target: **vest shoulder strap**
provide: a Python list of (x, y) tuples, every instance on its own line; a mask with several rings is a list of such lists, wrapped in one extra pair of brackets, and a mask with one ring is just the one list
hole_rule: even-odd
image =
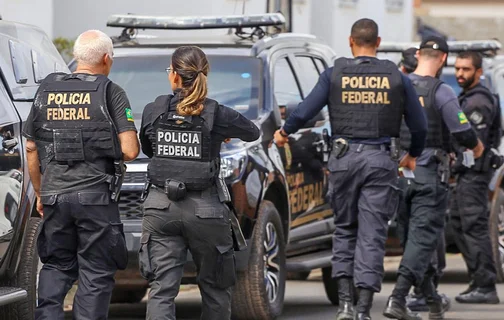
[(206, 123), (207, 123), (209, 131), (211, 131), (213, 127), (214, 121), (216, 116), (216, 112), (218, 105), (218, 103), (214, 100), (210, 99), (206, 99), (204, 103), (205, 106), (203, 112), (201, 116), (204, 118)]

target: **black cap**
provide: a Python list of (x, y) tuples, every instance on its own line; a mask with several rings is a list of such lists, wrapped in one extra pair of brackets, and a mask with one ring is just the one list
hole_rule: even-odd
[(445, 53), (449, 53), (449, 48), (447, 43), (446, 40), (440, 37), (432, 36), (426, 38), (422, 41), (420, 45), (420, 49), (432, 49), (441, 51)]
[(408, 70), (412, 70), (416, 69), (418, 61), (417, 62), (416, 56), (415, 56), (418, 49), (414, 47), (406, 49), (402, 53), (402, 57), (401, 64)]

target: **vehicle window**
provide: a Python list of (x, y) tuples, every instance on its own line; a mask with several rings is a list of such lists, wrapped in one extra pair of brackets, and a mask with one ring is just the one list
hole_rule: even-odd
[(314, 59), (315, 63), (320, 74), (324, 71), (325, 71), (326, 67), (324, 63), (321, 59), (315, 58)]
[(440, 78), (442, 81), (452, 87), (452, 88), (457, 96), (460, 94), (461, 90), (461, 89), (457, 82), (455, 75), (451, 73), (443, 73)]
[(312, 58), (307, 56), (297, 56), (296, 59), (301, 69), (301, 74), (297, 75), (302, 79), (301, 83), (304, 96), (305, 98), (309, 94), (318, 81), (319, 77), (319, 74), (315, 64)]
[[(253, 57), (239, 56), (207, 55), (210, 66), (210, 70), (208, 78), (208, 97), (217, 101), (221, 104), (234, 109), (245, 115), (249, 119), (257, 118), (259, 105), (261, 77), (261, 60)], [(171, 55), (155, 55), (147, 56), (140, 56), (116, 57), (109, 78), (124, 89), (130, 101), (134, 114), (139, 118), (145, 105), (153, 101), (157, 96), (172, 93), (166, 70), (171, 60)]]
[(290, 65), (286, 58), (282, 58), (275, 63), (274, 70), (274, 92), (276, 100), (279, 106), (284, 106), (291, 102), (300, 102), (302, 99), (294, 74)]

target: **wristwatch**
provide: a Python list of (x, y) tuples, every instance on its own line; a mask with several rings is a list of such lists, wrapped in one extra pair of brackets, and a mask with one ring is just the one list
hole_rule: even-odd
[(279, 131), (279, 132), (281, 136), (286, 138), (287, 136), (288, 138), (288, 134), (286, 133), (285, 132), (282, 127)]

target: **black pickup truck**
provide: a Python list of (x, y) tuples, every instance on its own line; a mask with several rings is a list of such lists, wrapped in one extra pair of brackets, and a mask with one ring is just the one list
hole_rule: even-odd
[(36, 240), (41, 219), (35, 209), (35, 194), (29, 178), (24, 149), (25, 140), (21, 135), (22, 125), (29, 113), (33, 99), (40, 82), (50, 73), (57, 71), (68, 72), (68, 68), (51, 41), (43, 31), (33, 26), (0, 20), (0, 192), (0, 320), (33, 320), (36, 301), (37, 273), (39, 262), (36, 246)]
[[(157, 96), (171, 92), (165, 68), (169, 66), (172, 52), (180, 45), (197, 45), (207, 53), (211, 68), (208, 81), (210, 97), (229, 107), (234, 108), (255, 122), (261, 129), (261, 139), (251, 143), (235, 141), (223, 145), (221, 153), (221, 173), (226, 179), (248, 247), (246, 251), (237, 252), (238, 281), (233, 294), (233, 319), (274, 319), (282, 310), (287, 272), (306, 273), (316, 268), (323, 268), (330, 299), (337, 302), (336, 292), (330, 278), (331, 238), (334, 229), (331, 210), (325, 198), (327, 182), (322, 155), (315, 144), (322, 141), (323, 130), (328, 129), (328, 114), (326, 109), (296, 134), (290, 136), (288, 145), (281, 149), (272, 144), (273, 134), (281, 125), (283, 119), (314, 87), (321, 72), (332, 65), (335, 55), (332, 49), (313, 36), (279, 32), (275, 29), (268, 33), (266, 28), (281, 28), (285, 18), (280, 14), (261, 15), (228, 18), (140, 17), (129, 15), (109, 17), (108, 26), (124, 28), (121, 35), (113, 38), (115, 43), (114, 58), (110, 79), (124, 88), (130, 100), (138, 129), (144, 106)], [(113, 302), (138, 302), (144, 295), (148, 285), (139, 275), (137, 255), (141, 233), (142, 206), (139, 201), (149, 160), (143, 154), (127, 165), (127, 171), (121, 194), (120, 209), (130, 256), (129, 268), (117, 274)], [(226, 29), (220, 37), (187, 37), (182, 30), (180, 39), (148, 36), (140, 31), (144, 29), (193, 29), (216, 28)], [(183, 283), (195, 283), (195, 266), (190, 260), (186, 265)], [(234, 34), (225, 34), (230, 27), (236, 29)], [(245, 27), (253, 28), (251, 33), (245, 33)], [(75, 69), (75, 62), (70, 62), (70, 69)]]

